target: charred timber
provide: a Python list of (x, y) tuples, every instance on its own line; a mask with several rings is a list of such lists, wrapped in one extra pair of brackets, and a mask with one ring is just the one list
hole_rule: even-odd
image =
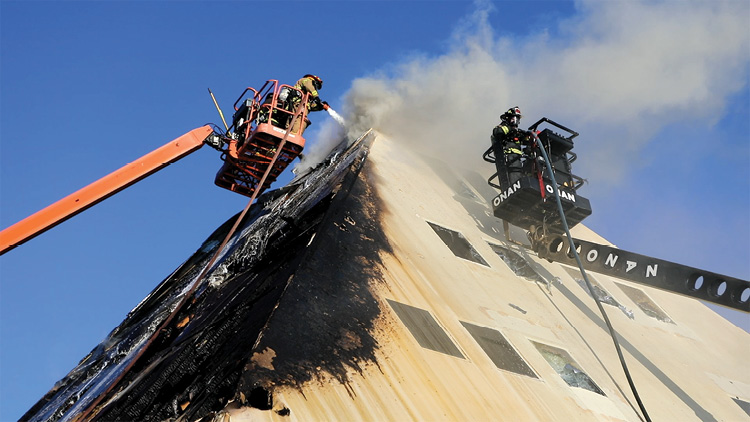
[[(192, 281), (200, 274), (233, 224), (236, 216), (217, 229), (203, 244), (200, 249), (139, 304), (113, 332), (22, 417), (22, 421), (77, 421), (82, 414), (92, 421), (128, 421), (197, 420), (215, 415), (230, 402), (287, 415), (295, 411), (274, 403), (273, 392), (277, 386), (301, 387), (304, 383), (327, 375), (347, 383), (347, 372), (375, 362), (376, 342), (371, 334), (382, 309), (371, 290), (372, 284), (382, 282), (380, 253), (392, 251), (381, 228), (374, 184), (362, 181), (369, 177), (362, 170), (373, 137), (368, 132), (350, 145), (346, 140), (322, 164), (291, 182), (289, 186), (263, 194), (249, 212), (211, 270), (179, 313), (154, 337), (154, 329), (161, 326)], [(154, 338), (145, 345), (143, 338)]]

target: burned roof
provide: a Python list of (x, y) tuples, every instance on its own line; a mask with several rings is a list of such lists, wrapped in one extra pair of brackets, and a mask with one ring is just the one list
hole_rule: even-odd
[[(271, 409), (273, 385), (301, 385), (323, 371), (345, 379), (346, 367), (355, 367), (369, 360), (376, 345), (367, 332), (380, 311), (368, 290), (368, 283), (378, 277), (376, 250), (390, 246), (367, 216), (378, 201), (367, 201), (372, 192), (357, 192), (352, 197), (359, 206), (337, 207), (350, 192), (372, 141), (369, 131), (354, 142), (344, 140), (325, 161), (284, 188), (266, 193), (252, 206), (223, 250), (216, 250), (240, 214), (221, 225), (196, 252), (147, 296), (116, 329), (20, 419), (26, 421), (74, 420), (82, 417), (94, 420), (166, 420), (179, 417), (193, 421), (219, 410), (232, 400), (263, 409)], [(319, 243), (342, 244), (340, 234), (366, 233), (375, 248), (347, 251), (359, 258), (343, 262), (335, 256), (342, 248), (316, 248)], [(199, 276), (215, 253), (219, 257), (203, 278)], [(333, 225), (337, 228), (316, 237), (321, 224)], [(296, 322), (301, 319), (307, 320), (304, 326)], [(291, 308), (281, 313), (278, 308)]]

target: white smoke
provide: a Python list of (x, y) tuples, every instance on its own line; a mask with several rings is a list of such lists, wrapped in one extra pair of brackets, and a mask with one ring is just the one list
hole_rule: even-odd
[(750, 1), (607, 1), (585, 0), (577, 3), (577, 15), (549, 31), (540, 30), (524, 37), (497, 36), (489, 22), (494, 16), (499, 22), (520, 17), (506, 16), (487, 2), (478, 2), (474, 13), (460, 22), (451, 39), (452, 45), (447, 53), (436, 57), (416, 57), (391, 66), (385, 71), (354, 81), (342, 108), (351, 133), (360, 133), (370, 127), (407, 144), (473, 167), (489, 144), (489, 134), (503, 111), (512, 106), (520, 106), (525, 116), (522, 126), (546, 116), (580, 132), (575, 149), (586, 151), (588, 163), (581, 163), (577, 172), (604, 183), (618, 183), (648, 145), (654, 135), (668, 124), (699, 118), (710, 125), (720, 118), (729, 96), (747, 86), (750, 57), (750, 31), (747, 24), (750, 13)]
[(311, 143), (309, 147), (306, 147), (302, 157), (300, 161), (292, 171), (296, 174), (303, 174), (321, 162), (327, 157), (334, 147), (340, 143), (342, 139), (346, 136), (347, 132), (346, 128), (335, 120), (328, 120), (323, 122), (319, 131), (315, 142)]
[(327, 107), (326, 110), (331, 117), (343, 128), (345, 128), (346, 127), (346, 123), (343, 118), (343, 117), (339, 115), (336, 111), (329, 107)]

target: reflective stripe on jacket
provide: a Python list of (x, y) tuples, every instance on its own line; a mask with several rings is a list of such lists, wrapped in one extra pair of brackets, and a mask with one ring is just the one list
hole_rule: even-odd
[(300, 89), (304, 93), (309, 93), (311, 97), (318, 97), (319, 95), (314, 85), (313, 79), (309, 77), (304, 77), (296, 81), (295, 88)]
[(521, 149), (521, 140), (517, 137), (513, 137), (515, 130), (513, 130), (506, 125), (502, 123), (494, 127), (492, 135), (494, 142), (502, 142), (504, 154), (516, 154), (521, 155), (524, 153)]
[(318, 106), (315, 100), (320, 96), (315, 88), (313, 79), (309, 77), (304, 77), (296, 81), (295, 88), (300, 90), (304, 93), (309, 93), (309, 99), (307, 105), (308, 110), (313, 111), (319, 111), (324, 109)]

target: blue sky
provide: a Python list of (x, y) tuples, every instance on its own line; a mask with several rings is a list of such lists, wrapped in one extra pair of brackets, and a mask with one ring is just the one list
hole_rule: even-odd
[[(464, 152), (455, 157), (464, 164), (479, 163), (491, 129), (503, 109), (519, 104), (530, 121), (545, 115), (578, 130), (576, 172), (591, 182), (580, 192), (591, 200), (594, 214), (584, 223), (621, 248), (745, 279), (750, 278), (750, 94), (748, 86), (750, 32), (743, 23), (750, 15), (747, 2), (484, 2), (445, 1), (177, 2), (2, 1), (0, 9), (0, 226), (4, 228), (205, 122), (221, 123), (205, 88), (211, 88), (226, 113), (243, 89), (273, 78), (291, 84), (304, 73), (318, 73), (325, 81), (321, 96), (349, 120), (359, 119), (384, 132), (408, 118), (412, 127), (433, 127), (413, 133), (413, 146)], [(126, 316), (156, 285), (182, 263), (219, 224), (245, 207), (246, 198), (212, 185), (220, 163), (217, 151), (205, 148), (0, 257), (0, 421), (18, 419)], [(323, 144), (332, 119), (319, 112), (306, 133), (310, 149)], [(750, 331), (748, 315), (721, 311), (731, 321)], [(710, 29), (711, 36), (685, 42), (686, 37)], [(366, 112), (368, 104), (390, 104), (390, 109)], [(680, 35), (682, 26), (694, 32)]]

